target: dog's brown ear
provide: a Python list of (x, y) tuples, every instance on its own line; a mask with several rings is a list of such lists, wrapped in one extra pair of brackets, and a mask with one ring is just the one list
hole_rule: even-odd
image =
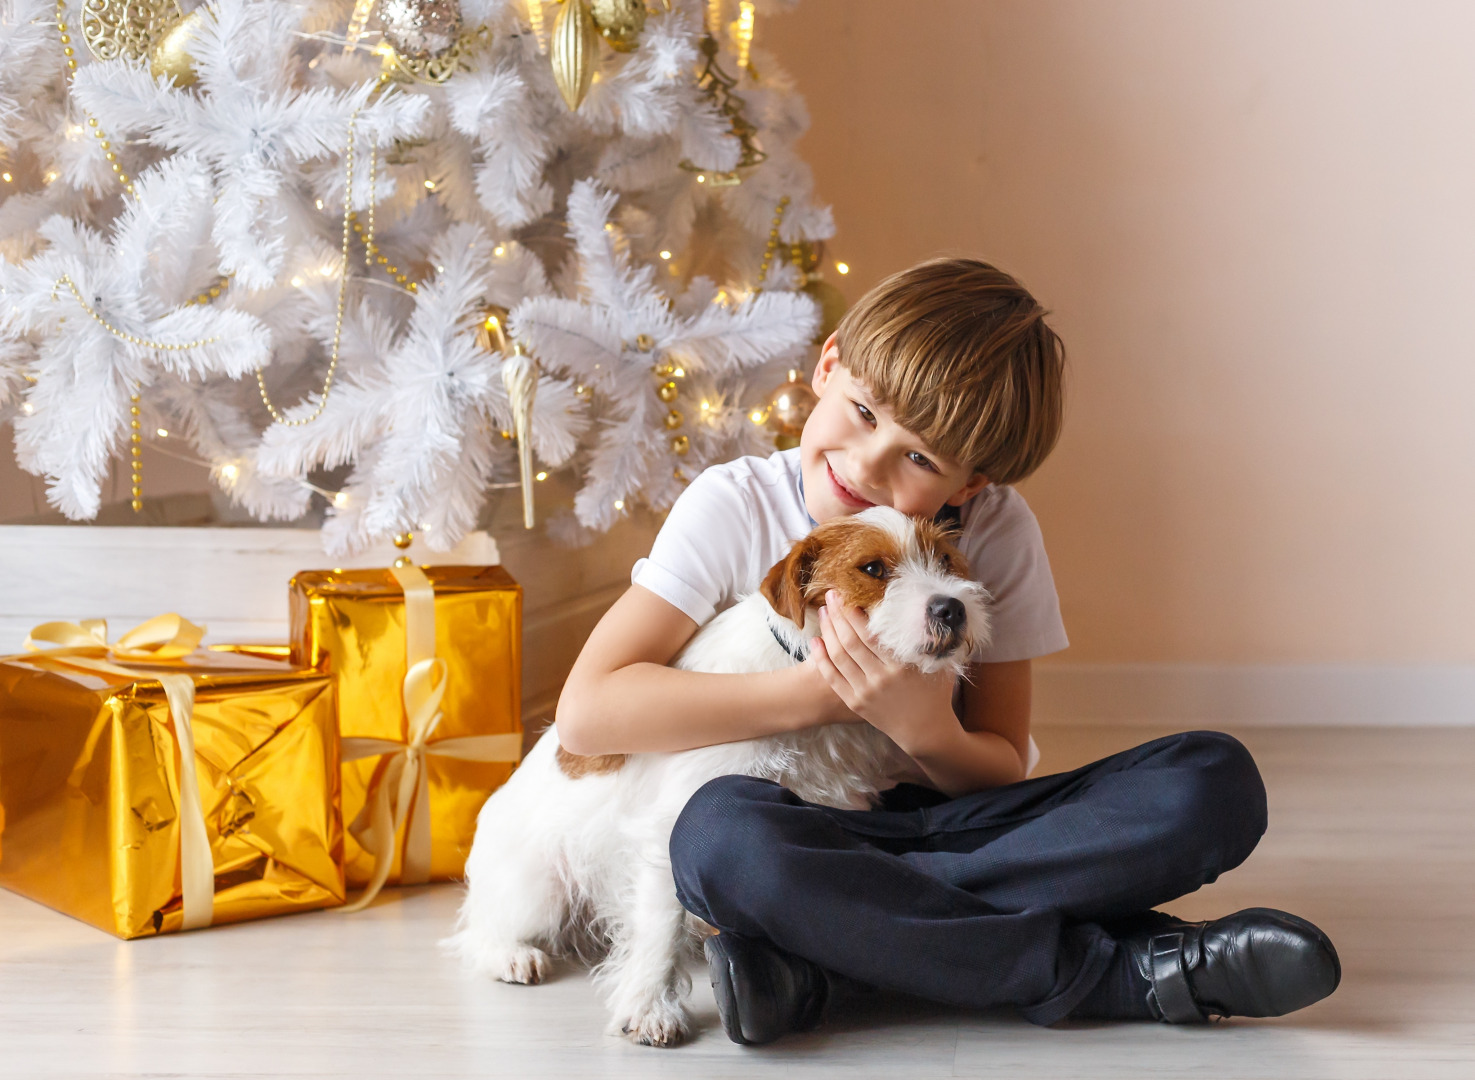
[(797, 542), (785, 557), (770, 569), (760, 588), (761, 593), (779, 615), (802, 627), (805, 621), (805, 590), (822, 544), (815, 537), (809, 536)]

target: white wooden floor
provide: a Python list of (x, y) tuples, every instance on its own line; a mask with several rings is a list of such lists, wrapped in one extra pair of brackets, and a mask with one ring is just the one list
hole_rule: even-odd
[[(1475, 729), (1237, 731), (1255, 753), (1270, 788), (1271, 830), (1247, 865), (1169, 910), (1198, 919), (1253, 905), (1281, 906), (1319, 922), (1338, 944), (1344, 967), (1343, 986), (1331, 999), (1291, 1017), (1184, 1029), (1151, 1024), (1071, 1024), (1040, 1030), (1010, 1015), (979, 1015), (881, 995), (850, 1000), (820, 1031), (761, 1049), (740, 1049), (721, 1035), (703, 978), (697, 978), (702, 1034), (686, 1047), (662, 1052), (603, 1035), (604, 1014), (580, 971), (531, 989), (486, 983), (463, 973), (435, 947), (450, 925), (459, 890), (445, 885), (398, 893), (358, 917), (321, 913), (126, 944), (12, 895), (0, 893), (0, 1075), (31, 1077), (226, 1077), (857, 1076), (1144, 1077), (1369, 1078), (1475, 1077)], [(1041, 730), (1045, 770), (1064, 769), (1164, 732), (1140, 728)]]

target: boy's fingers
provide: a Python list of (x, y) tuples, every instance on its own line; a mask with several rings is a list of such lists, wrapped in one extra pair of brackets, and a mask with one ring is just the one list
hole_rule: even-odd
[(859, 670), (867, 677), (872, 677), (881, 663), (871, 647), (869, 636), (869, 628), (863, 612), (858, 608), (845, 607), (837, 602), (833, 607), (827, 607), (831, 617), (828, 621), (834, 625), (837, 639)]
[(864, 679), (864, 673), (839, 639), (836, 619), (829, 617), (828, 610), (821, 608), (821, 633), (828, 657), (842, 677), (853, 686), (859, 683)]

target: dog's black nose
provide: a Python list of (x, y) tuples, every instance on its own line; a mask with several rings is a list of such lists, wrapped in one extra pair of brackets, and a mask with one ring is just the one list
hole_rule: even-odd
[(961, 629), (966, 624), (966, 611), (962, 602), (955, 597), (935, 596), (928, 601), (926, 609), (929, 619), (938, 623), (953, 631)]

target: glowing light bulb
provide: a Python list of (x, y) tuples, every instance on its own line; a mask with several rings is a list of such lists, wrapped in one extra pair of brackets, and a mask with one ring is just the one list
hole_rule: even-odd
[(668, 250), (661, 250), (659, 253), (660, 258), (664, 260), (670, 260), (672, 257), (672, 252)]
[(75, 138), (83, 134), (85, 129), (79, 124), (71, 124), (66, 130), (66, 135), (70, 138)]
[(762, 425), (765, 421), (765, 415), (761, 409), (755, 409), (749, 414), (749, 418), (752, 423)]
[(301, 287), (304, 283), (304, 279), (300, 276), (295, 275), (291, 278), (290, 282), (293, 287)]
[(59, 174), (55, 170), (45, 173), (44, 178), (45, 183), (49, 184), (56, 180)]
[(32, 403), (28, 402), (24, 402), (21, 406), (21, 412), (27, 415), (32, 415), (34, 412), (34, 407)]
[(710, 402), (704, 399), (701, 403), (701, 409), (703, 412), (707, 412), (710, 410), (711, 406)]
[(500, 258), (506, 255), (506, 249), (504, 245), (498, 244), (493, 251), (494, 256)]
[(239, 476), (239, 468), (234, 464), (229, 463), (221, 467), (220, 473), (223, 478), (228, 481), (235, 481)]
[(547, 471), (540, 471), (534, 475), (537, 481), (543, 481), (547, 479), (548, 475)]
[(424, 185), (426, 189), (431, 191), (435, 190), (435, 185), (433, 181), (428, 179), (424, 181)]
[(604, 226), (604, 230), (608, 232), (614, 231), (614, 227), (613, 223), (606, 222)]
[(334, 507), (341, 509), (347, 506), (350, 500), (348, 493), (340, 491), (334, 494), (331, 500)]
[(754, 35), (755, 9), (751, 0), (743, 0), (740, 4), (735, 36), (738, 44), (737, 55), (738, 67), (743, 68), (749, 67), (750, 50)]
[(324, 207), (324, 201), (321, 199), (317, 199), (315, 202), (317, 209), (322, 210)]
[(0, 179), (7, 183), (12, 182), (13, 178), (10, 172), (7, 171), (0, 174)]
[(684, 377), (686, 373), (683, 367), (677, 367), (673, 372), (673, 377)]
[(163, 428), (157, 428), (156, 432), (159, 438), (167, 438), (169, 434), (168, 430)]
[(704, 184), (707, 178), (706, 178), (705, 174), (698, 173), (696, 177), (696, 182), (700, 184)]
[(625, 501), (622, 499), (615, 500), (613, 505), (616, 510), (622, 511), (625, 506)]
[(842, 275), (846, 275), (850, 272), (850, 268), (848, 264), (844, 262), (836, 262), (835, 266), (838, 273)]
[(500, 326), (499, 319), (494, 315), (492, 315), (487, 317), (484, 324), (485, 328), (489, 330), (495, 330)]

